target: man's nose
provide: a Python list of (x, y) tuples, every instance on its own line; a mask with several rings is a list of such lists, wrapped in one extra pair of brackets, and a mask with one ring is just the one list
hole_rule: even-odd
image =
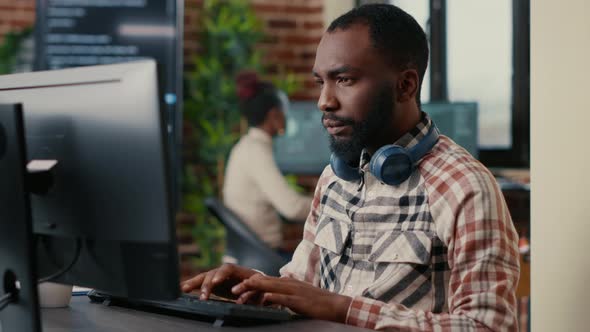
[(338, 101), (334, 93), (333, 94), (333, 89), (328, 84), (324, 84), (324, 86), (322, 87), (320, 96), (318, 100), (318, 104), (317, 105), (320, 110), (324, 112), (328, 112), (336, 110), (338, 107)]

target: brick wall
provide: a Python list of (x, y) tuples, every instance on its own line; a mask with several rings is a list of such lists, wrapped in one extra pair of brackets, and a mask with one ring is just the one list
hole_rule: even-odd
[[(298, 100), (317, 99), (317, 91), (310, 75), (314, 60), (316, 47), (321, 37), (323, 30), (323, 0), (305, 0), (301, 1), (283, 0), (249, 0), (263, 23), (267, 38), (259, 45), (266, 53), (264, 60), (270, 73), (278, 71), (280, 67), (299, 76), (304, 82), (303, 89), (291, 98)], [(0, 42), (6, 32), (33, 25), (35, 18), (35, 0), (0, 0)], [(202, 5), (203, 0), (185, 0), (185, 17), (184, 52), (186, 61), (199, 51), (198, 36), (199, 23), (198, 21), (199, 9)]]
[(257, 14), (264, 23), (266, 39), (260, 46), (266, 53), (265, 63), (268, 64), (270, 72), (276, 71), (282, 65), (286, 71), (294, 73), (302, 79), (304, 84), (301, 90), (291, 97), (295, 100), (317, 99), (319, 91), (313, 81), (311, 74), (317, 45), (321, 38), (324, 29), (323, 18), (323, 0), (294, 1), (290, 0), (251, 0)]
[(34, 24), (35, 16), (35, 0), (0, 0), (0, 42), (2, 42), (5, 34), (10, 31), (18, 31), (25, 27), (31, 26)]
[[(312, 79), (311, 74), (316, 48), (324, 29), (323, 24), (323, 0), (306, 0), (302, 1), (282, 0), (249, 0), (263, 24), (266, 37), (259, 47), (266, 53), (264, 61), (270, 74), (282, 69), (295, 74), (303, 81), (303, 88), (291, 98), (295, 100), (302, 100), (317, 99), (318, 91)], [(184, 48), (185, 61), (189, 62), (191, 57), (199, 51), (198, 34), (200, 26), (198, 21), (199, 9), (202, 4), (203, 0), (185, 0), (185, 25)]]
[(202, 6), (203, 0), (184, 0), (185, 4), (184, 21), (184, 57), (185, 63), (190, 61), (191, 57), (199, 51), (198, 35), (200, 26), (199, 21), (199, 10)]

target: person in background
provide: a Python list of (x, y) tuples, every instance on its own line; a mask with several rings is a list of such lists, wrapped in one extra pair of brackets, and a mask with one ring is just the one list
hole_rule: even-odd
[(325, 32), (317, 49), (313, 73), (320, 90), (318, 105), (323, 114), (323, 123), (329, 133), (333, 159), (318, 181), (310, 215), (306, 222), (303, 238), (290, 262), (280, 270), (281, 278), (266, 276), (254, 270), (230, 264), (198, 275), (182, 284), (183, 291), (201, 290), (201, 298), (206, 299), (214, 291), (228, 290), (236, 296), (238, 303), (254, 302), (283, 305), (300, 314), (316, 319), (329, 320), (372, 329), (394, 331), (518, 331), (515, 292), (519, 276), (518, 238), (502, 193), (491, 172), (464, 149), (438, 131), (428, 115), (420, 110), (420, 90), (428, 60), (428, 48), (425, 32), (411, 16), (394, 5), (374, 4), (356, 8), (336, 19)]
[(223, 189), (223, 198), (225, 205), (235, 213), (267, 244), (278, 251), (283, 257), (290, 258), (291, 254), (280, 249), (282, 242), (282, 223), (280, 215), (290, 221), (305, 221), (311, 206), (311, 197), (299, 194), (291, 188), (276, 164), (273, 155), (272, 138), (283, 133), (285, 129), (285, 113), (288, 107), (287, 96), (270, 83), (259, 80), (255, 72), (245, 71), (238, 75), (236, 79), (240, 110), (249, 123), (249, 130), (232, 149), (227, 165)]

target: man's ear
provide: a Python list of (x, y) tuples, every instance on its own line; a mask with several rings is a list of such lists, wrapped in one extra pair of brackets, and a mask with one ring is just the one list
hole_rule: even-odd
[(403, 71), (399, 74), (396, 86), (397, 90), (397, 94), (396, 97), (397, 101), (401, 103), (409, 101), (414, 100), (418, 91), (419, 83), (419, 77), (417, 71), (414, 69), (408, 69)]

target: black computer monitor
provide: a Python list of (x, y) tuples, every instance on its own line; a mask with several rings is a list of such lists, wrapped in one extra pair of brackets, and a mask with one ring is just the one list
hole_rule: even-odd
[(37, 332), (41, 330), (38, 303), (34, 244), (32, 230), (29, 197), (26, 187), (26, 161), (23, 120), (20, 105), (0, 104), (0, 276), (0, 332), (17, 331)]
[(0, 104), (20, 103), (23, 107), (28, 160), (56, 160), (57, 164), (52, 171), (53, 183), (46, 194), (31, 194), (33, 229), (39, 246), (38, 271), (41, 277), (53, 274), (71, 262), (80, 248), (78, 259), (70, 269), (53, 281), (100, 289), (116, 295), (132, 298), (159, 299), (173, 299), (179, 296), (179, 274), (169, 168), (167, 154), (166, 130), (159, 106), (155, 61), (149, 60), (135, 62), (11, 75), (0, 77)]

